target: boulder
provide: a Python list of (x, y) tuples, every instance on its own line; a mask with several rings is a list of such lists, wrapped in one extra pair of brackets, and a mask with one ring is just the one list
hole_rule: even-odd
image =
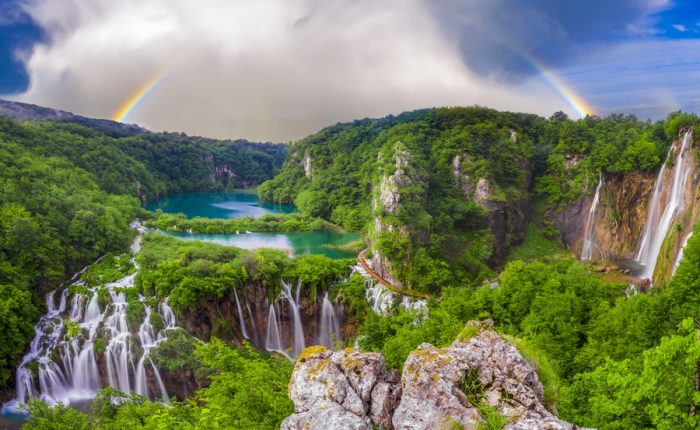
[(536, 372), (513, 345), (503, 340), (492, 328), (492, 322), (469, 322), (471, 338), (460, 338), (447, 348), (439, 348), (426, 343), (421, 345), (408, 356), (400, 382), (396, 372), (388, 371), (383, 357), (377, 353), (364, 353), (350, 349), (334, 352), (324, 347), (308, 347), (297, 361), (289, 388), (289, 395), (295, 405), (295, 412), (282, 423), (282, 430), (379, 429), (413, 430), (453, 428), (474, 429), (480, 428), (488, 421), (499, 420), (505, 430), (572, 430), (577, 427), (560, 420), (543, 406), (543, 388)]
[(383, 357), (377, 353), (362, 353), (350, 349), (334, 352), (324, 347), (314, 346), (306, 349), (298, 358), (289, 387), (289, 395), (295, 405), (295, 412), (282, 423), (282, 430), (345, 429), (372, 430), (374, 426), (388, 430), (392, 429), (392, 414), (400, 397), (400, 386), (398, 373), (388, 371)]

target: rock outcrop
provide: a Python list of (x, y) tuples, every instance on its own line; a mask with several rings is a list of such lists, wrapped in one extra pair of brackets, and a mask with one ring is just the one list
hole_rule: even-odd
[(575, 429), (571, 424), (561, 421), (543, 406), (543, 388), (534, 369), (520, 354), (515, 346), (505, 341), (491, 329), (491, 324), (470, 322), (478, 334), (468, 340), (457, 340), (449, 348), (438, 348), (429, 344), (423, 344), (410, 354), (404, 366), (400, 383), (395, 373), (388, 372), (383, 357), (376, 353), (363, 353), (350, 350), (333, 352), (321, 347), (308, 348), (297, 362), (289, 388), (289, 394), (295, 405), (295, 412), (283, 422), (282, 429), (294, 430), (333, 429), (346, 429), (369, 430), (373, 428), (402, 430), (439, 429), (460, 426), (465, 429), (476, 429), (494, 416), (505, 422), (504, 429)]
[(295, 405), (295, 412), (283, 422), (281, 428), (290, 430), (326, 429), (373, 430), (373, 425), (387, 429), (392, 428), (391, 420), (393, 412), (400, 397), (400, 386), (398, 373), (388, 371), (383, 357), (377, 353), (361, 353), (350, 349), (345, 351), (333, 352), (324, 347), (314, 346), (306, 349), (297, 361), (289, 388), (289, 394)]
[[(489, 228), (494, 237), (493, 253), (489, 263), (496, 267), (501, 265), (510, 247), (523, 241), (529, 213), (529, 203), (526, 188), (519, 193), (503, 194), (499, 198), (494, 189), (494, 185), (488, 178), (469, 175), (469, 169), (464, 167), (463, 163), (468, 166), (472, 161), (471, 157), (467, 154), (453, 156), (451, 167), (455, 182), (455, 186), (461, 189), (465, 197), (471, 199), (484, 210), (487, 216)], [(526, 160), (519, 160), (521, 170), (526, 174), (524, 184), (530, 184), (530, 168)], [(512, 130), (510, 140), (517, 143), (517, 134)]]

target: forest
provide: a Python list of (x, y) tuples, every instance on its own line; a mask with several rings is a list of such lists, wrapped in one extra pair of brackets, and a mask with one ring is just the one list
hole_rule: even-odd
[[(700, 235), (690, 237), (673, 278), (646, 291), (630, 291), (626, 278), (610, 276), (589, 262), (579, 262), (563, 243), (554, 218), (582, 195), (591, 195), (601, 174), (622, 176), (635, 171), (658, 172), (679, 132), (700, 125), (698, 117), (678, 112), (656, 123), (620, 115), (572, 120), (560, 112), (548, 118), (476, 107), (420, 110), (387, 117), (334, 125), (286, 147), (209, 142), (171, 134), (110, 135), (90, 126), (44, 122), (27, 124), (0, 117), (0, 327), (6, 334), (0, 344), (0, 386), (13, 387), (15, 370), (34, 333), (34, 324), (45, 311), (42, 296), (100, 257), (108, 255), (81, 275), (87, 285), (101, 285), (133, 271), (123, 260), (136, 233), (129, 226), (136, 217), (157, 230), (232, 233), (239, 230), (289, 232), (296, 231), (345, 230), (362, 234), (366, 246), (389, 263), (392, 276), (403, 286), (430, 294), (426, 311), (406, 308), (396, 299), (387, 315), (376, 313), (366, 300), (365, 279), (350, 268), (355, 261), (310, 254), (292, 257), (274, 249), (245, 250), (199, 242), (183, 242), (155, 232), (147, 233), (134, 260), (140, 269), (129, 292), (128, 317), (135, 325), (146, 313), (136, 296), (168, 301), (180, 320), (206, 312), (214, 316), (208, 327), (170, 336), (153, 354), (159, 368), (190, 374), (198, 382), (195, 395), (165, 404), (111, 388), (102, 389), (87, 413), (60, 405), (51, 407), (38, 400), (29, 401), (26, 429), (190, 428), (195, 429), (277, 428), (294, 407), (286, 392), (294, 364), (239, 337), (222, 310), (245, 291), (264, 290), (270, 300), (279, 295), (281, 280), (299, 281), (301, 297), (316, 304), (325, 296), (342, 304), (354, 333), (345, 343), (366, 351), (380, 351), (391, 368), (401, 371), (408, 354), (424, 341), (443, 347), (464, 334), (469, 320), (493, 320), (496, 330), (534, 366), (544, 387), (544, 405), (563, 419), (580, 426), (606, 429), (697, 428), (700, 424), (695, 412), (700, 399), (697, 382), (700, 359)], [(228, 220), (196, 218), (142, 210), (142, 200), (179, 192), (221, 190), (257, 184), (261, 200), (295, 205), (300, 213)], [(392, 208), (383, 190), (395, 186), (401, 204)], [(213, 177), (217, 165), (228, 165), (237, 176)], [(503, 214), (494, 224), (493, 213)]]

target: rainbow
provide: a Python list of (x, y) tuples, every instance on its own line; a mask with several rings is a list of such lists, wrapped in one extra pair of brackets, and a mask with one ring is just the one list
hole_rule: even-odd
[(530, 55), (521, 55), (521, 56), (532, 64), (540, 73), (548, 83), (582, 118), (588, 115), (596, 115), (595, 110), (580, 96), (562, 79), (540, 62)]
[(168, 75), (163, 72), (161, 72), (144, 83), (133, 93), (129, 97), (128, 99), (123, 102), (111, 118), (113, 121), (122, 122), (137, 105)]

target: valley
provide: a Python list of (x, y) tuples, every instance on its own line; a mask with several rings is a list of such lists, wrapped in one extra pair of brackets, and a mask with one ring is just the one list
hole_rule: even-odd
[(455, 422), (465, 428), (653, 428), (680, 422), (693, 426), (700, 344), (692, 319), (700, 316), (700, 239), (692, 233), (698, 217), (698, 117), (678, 112), (655, 124), (620, 115), (572, 120), (563, 114), (550, 117), (467, 107), (428, 109), (335, 125), (288, 145), (218, 141), (130, 129), (122, 136), (109, 123), (0, 120), (0, 215), (0, 326), (13, 334), (3, 342), (0, 369), (5, 415), (30, 430), (67, 425), (83, 428), (315, 428), (333, 421), (339, 428), (404, 429), (418, 422), (434, 427)]

